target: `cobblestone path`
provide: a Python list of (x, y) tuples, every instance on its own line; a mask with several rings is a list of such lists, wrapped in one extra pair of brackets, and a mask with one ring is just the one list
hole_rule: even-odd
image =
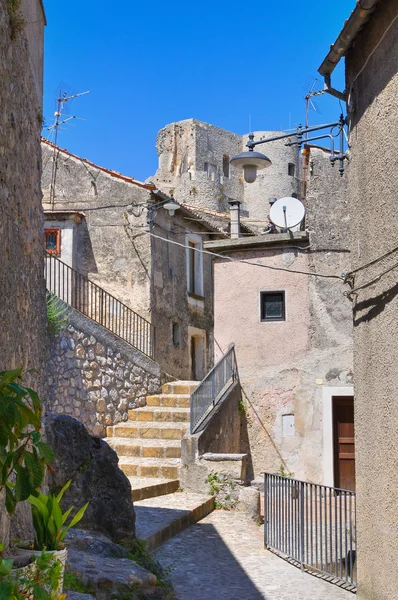
[(355, 600), (355, 595), (332, 584), (305, 573), (270, 552), (266, 551), (263, 546), (263, 529), (241, 514), (223, 511), (215, 511), (204, 519), (170, 540), (156, 551), (155, 556), (164, 567), (172, 566), (171, 577), (178, 600)]

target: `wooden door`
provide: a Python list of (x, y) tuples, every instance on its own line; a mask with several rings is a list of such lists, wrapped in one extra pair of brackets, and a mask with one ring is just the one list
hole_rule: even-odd
[(351, 395), (346, 397), (333, 397), (333, 426), (334, 448), (334, 465), (335, 487), (355, 491), (355, 452), (354, 429), (354, 399)]

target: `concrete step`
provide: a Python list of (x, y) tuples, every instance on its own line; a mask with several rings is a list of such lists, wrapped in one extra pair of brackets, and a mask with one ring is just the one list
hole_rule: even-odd
[(170, 494), (177, 491), (179, 488), (180, 483), (178, 479), (143, 478), (133, 477), (128, 477), (131, 485), (132, 495), (132, 501), (135, 502), (139, 500), (161, 496), (166, 494)]
[(121, 423), (115, 426), (107, 427), (107, 437), (139, 438), (152, 439), (177, 439), (181, 440), (184, 436), (189, 427), (189, 423), (185, 422), (178, 423), (145, 421), (136, 421), (134, 422)]
[(149, 478), (174, 479), (178, 479), (181, 462), (179, 458), (146, 458), (130, 456), (119, 456), (119, 468), (128, 476)]
[(200, 382), (198, 381), (176, 381), (167, 383), (162, 386), (162, 390), (163, 394), (189, 394), (193, 392)]
[(161, 395), (149, 396), (146, 397), (147, 406), (164, 407), (173, 407), (190, 408), (190, 394), (159, 394)]
[(181, 444), (180, 440), (156, 439), (144, 439), (140, 438), (132, 439), (120, 437), (111, 437), (104, 440), (116, 451), (119, 456), (152, 457), (157, 458), (181, 458)]
[(190, 419), (190, 408), (162, 407), (141, 407), (128, 411), (128, 417), (130, 421), (143, 421), (166, 422), (188, 422)]
[(153, 550), (169, 539), (188, 527), (202, 519), (214, 510), (214, 497), (184, 492), (175, 492), (177, 493), (169, 494), (140, 501), (134, 503), (136, 514), (136, 534), (138, 538), (146, 541), (149, 551)]

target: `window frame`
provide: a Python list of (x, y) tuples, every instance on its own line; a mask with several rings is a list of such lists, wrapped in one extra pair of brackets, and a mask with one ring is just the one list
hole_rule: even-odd
[(229, 179), (230, 177), (230, 159), (229, 155), (225, 154), (223, 154), (222, 169), (223, 167), (223, 177)]
[[(260, 293), (260, 322), (286, 322), (286, 294), (285, 290), (261, 290)], [(265, 296), (276, 296), (282, 295), (282, 316), (274, 317), (266, 316), (265, 307)]]
[(187, 287), (187, 292), (189, 296), (199, 298), (204, 298), (204, 287), (203, 264), (203, 253), (194, 249), (194, 248), (203, 249), (203, 241), (200, 236), (193, 234), (186, 234), (186, 265)]
[(289, 162), (288, 165), (288, 176), (295, 177), (296, 167), (295, 163)]
[[(56, 256), (60, 256), (61, 252), (61, 228), (57, 227), (46, 227), (44, 230), (43, 240), (45, 252)], [(47, 249), (46, 244), (46, 239), (48, 234), (51, 234), (56, 236), (56, 248), (52, 250)]]

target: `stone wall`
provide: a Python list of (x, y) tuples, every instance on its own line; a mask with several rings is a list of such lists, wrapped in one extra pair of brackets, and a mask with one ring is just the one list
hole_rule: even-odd
[(106, 427), (128, 420), (128, 410), (146, 405), (146, 395), (160, 393), (160, 369), (157, 364), (103, 328), (72, 309), (68, 310), (68, 327), (52, 340), (50, 366), (50, 398), (48, 404), (49, 410), (56, 413), (70, 415), (81, 421), (93, 435), (103, 437), (106, 433)]
[[(193, 119), (189, 119), (175, 123), (171, 123), (158, 132), (157, 149), (159, 157), (159, 167), (152, 180), (164, 191), (173, 190), (176, 199), (187, 204), (222, 211), (229, 211), (228, 200), (239, 200), (242, 204), (241, 208), (244, 214), (262, 220), (267, 226), (268, 198), (288, 196), (299, 192), (298, 149), (284, 146), (284, 141), (276, 141), (259, 147), (258, 151), (263, 152), (271, 158), (272, 165), (263, 171), (259, 171), (257, 181), (253, 184), (246, 184), (243, 179), (243, 172), (229, 165), (229, 160), (235, 155), (246, 150), (247, 135), (242, 136)], [(282, 132), (256, 131), (255, 140), (272, 137)], [(288, 163), (295, 165), (295, 176), (288, 175)], [(229, 174), (224, 173), (224, 160), (227, 160)]]
[[(7, 0), (0, 0), (0, 203), (1, 214), (0, 225), (1, 258), (0, 265), (1, 300), (0, 305), (0, 369), (9, 369), (21, 366), (38, 369), (42, 374), (30, 382), (45, 398), (46, 388), (44, 377), (47, 366), (45, 288), (43, 273), (42, 221), (40, 181), (41, 159), (40, 149), (41, 111), (41, 99), (37, 97), (34, 77), (31, 69), (29, 49), (24, 33), (16, 31), (13, 39)], [(7, 543), (8, 535), (8, 519), (0, 519), (0, 538)], [(35, 41), (40, 46), (40, 38)]]
[(375, 11), (356, 39), (346, 58), (346, 82), (350, 95), (350, 132), (351, 156), (348, 181), (348, 194), (351, 223), (351, 244), (354, 268), (363, 267), (352, 280), (353, 289), (359, 288), (352, 296), (354, 331), (356, 471), (357, 492), (358, 596), (361, 600), (392, 600), (397, 596), (398, 570), (391, 567), (390, 557), (396, 556), (398, 551), (397, 507), (398, 503), (398, 451), (397, 440), (398, 418), (398, 320), (397, 252), (393, 252), (384, 259), (371, 263), (375, 259), (397, 247), (398, 214), (397, 209), (398, 175), (398, 3), (394, 0), (377, 3)]

